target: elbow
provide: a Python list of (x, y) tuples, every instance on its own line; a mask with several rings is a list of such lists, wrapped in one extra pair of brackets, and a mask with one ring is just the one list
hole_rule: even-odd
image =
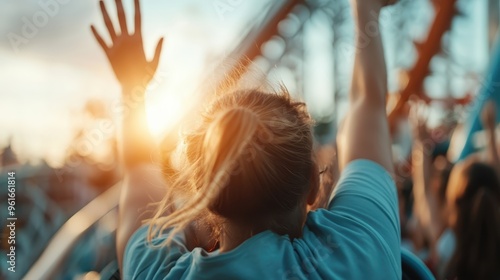
[(373, 107), (382, 108), (385, 110), (387, 98), (388, 89), (387, 88), (387, 83), (382, 79), (377, 80), (373, 80), (373, 76), (368, 78), (365, 78), (365, 80), (361, 82), (354, 82), (353, 86), (351, 90), (350, 98), (351, 104), (358, 103), (366, 103)]
[(385, 98), (379, 98), (371, 96), (364, 96), (352, 101), (351, 104), (352, 108), (351, 108), (353, 112), (364, 112), (365, 114), (369, 114), (375, 116), (380, 116), (387, 117), (386, 102)]

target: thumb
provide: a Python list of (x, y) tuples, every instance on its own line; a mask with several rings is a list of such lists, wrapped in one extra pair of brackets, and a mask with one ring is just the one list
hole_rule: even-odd
[(162, 50), (162, 49), (164, 38), (162, 37), (159, 41), (156, 48), (153, 60), (150, 63), (151, 68), (152, 68), (155, 72), (158, 66)]

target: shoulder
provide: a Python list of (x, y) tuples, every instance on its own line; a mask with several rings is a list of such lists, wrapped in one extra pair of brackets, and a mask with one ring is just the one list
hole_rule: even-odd
[(370, 160), (355, 160), (348, 165), (341, 174), (341, 177), (334, 191), (332, 200), (328, 208), (329, 211), (337, 215), (344, 217), (349, 224), (355, 222), (373, 230), (385, 238), (391, 237), (399, 241), (400, 232), (399, 215), (399, 211), (396, 187), (391, 175), (380, 165)]
[(184, 235), (179, 234), (174, 236), (172, 242), (167, 246), (159, 246), (169, 237), (170, 231), (163, 233), (160, 237), (153, 239), (151, 243), (147, 242), (148, 225), (144, 225), (137, 230), (130, 238), (126, 246), (124, 255), (122, 276), (126, 279), (156, 279), (160, 276), (165, 276), (169, 274), (178, 261), (182, 258), (188, 257), (190, 252), (185, 245)]
[(380, 165), (370, 160), (354, 160), (343, 171), (340, 179), (334, 191), (333, 197), (328, 209), (322, 209), (309, 213), (306, 224), (305, 237), (305, 242), (309, 243), (311, 247), (329, 248), (332, 253), (339, 256), (338, 260), (342, 260), (346, 266), (356, 270), (357, 262), (367, 264), (366, 271), (394, 270), (395, 275), (400, 274), (401, 265), (399, 213), (396, 188), (392, 176)]
[[(382, 215), (394, 222), (399, 219), (398, 214), (398, 202), (396, 185), (392, 177), (384, 167), (372, 161), (363, 159), (360, 159), (350, 162), (342, 172), (339, 180), (333, 192), (331, 200), (328, 209), (332, 210), (337, 207), (336, 211), (346, 211), (352, 214), (360, 213), (364, 213), (372, 215)], [(375, 207), (377, 211), (370, 212), (371, 207)]]
[(374, 161), (363, 159), (358, 159), (349, 163), (342, 172), (338, 184), (334, 191), (334, 196), (340, 195), (344, 192), (355, 192), (360, 193), (362, 192), (372, 194), (379, 194), (381, 193), (392, 198), (396, 198), (396, 188), (391, 174), (382, 166)]

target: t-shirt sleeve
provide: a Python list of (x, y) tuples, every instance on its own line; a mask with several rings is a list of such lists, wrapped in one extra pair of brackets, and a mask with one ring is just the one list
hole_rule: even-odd
[[(301, 247), (313, 248), (305, 253), (307, 259), (313, 257), (321, 264), (320, 269), (324, 275), (335, 275), (335, 277), (324, 277), (322, 278), (349, 279), (402, 279), (401, 259), (400, 230), (398, 205), (395, 184), (388, 172), (381, 165), (369, 160), (361, 159), (350, 162), (343, 170), (328, 208), (309, 212), (302, 240), (306, 245)], [(320, 247), (322, 251), (318, 251)]]
[(346, 166), (334, 191), (333, 198), (329, 205), (329, 210), (337, 214), (345, 216), (368, 226), (381, 236), (393, 248), (400, 245), (400, 228), (397, 195), (395, 184), (389, 173), (380, 165), (372, 161), (363, 159), (353, 161)]
[(162, 280), (165, 275), (168, 275), (177, 262), (184, 254), (188, 253), (185, 243), (185, 239), (183, 234), (177, 234), (168, 246), (154, 247), (154, 245), (159, 245), (168, 238), (170, 231), (169, 231), (154, 239), (150, 245), (147, 240), (148, 224), (140, 228), (132, 235), (127, 244), (124, 255), (123, 264), (123, 269), (122, 273), (123, 279), (158, 279), (159, 276)]

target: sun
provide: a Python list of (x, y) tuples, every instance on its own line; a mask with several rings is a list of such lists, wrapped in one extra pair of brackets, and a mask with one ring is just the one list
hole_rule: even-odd
[(185, 105), (182, 99), (177, 95), (165, 93), (159, 96), (148, 102), (147, 111), (147, 119), (149, 128), (152, 134), (156, 137), (160, 136), (165, 133), (174, 128), (176, 124), (180, 122), (185, 113)]

